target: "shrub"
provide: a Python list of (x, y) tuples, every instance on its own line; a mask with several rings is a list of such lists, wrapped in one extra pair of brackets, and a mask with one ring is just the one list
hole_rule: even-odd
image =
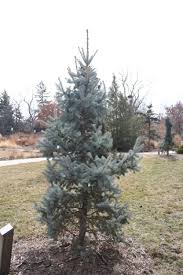
[(178, 154), (183, 154), (183, 145), (181, 146), (179, 148), (178, 147), (176, 151), (177, 153)]

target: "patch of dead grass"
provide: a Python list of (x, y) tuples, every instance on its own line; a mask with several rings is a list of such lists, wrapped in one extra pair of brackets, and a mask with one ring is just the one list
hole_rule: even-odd
[(15, 140), (18, 145), (23, 147), (26, 146), (35, 146), (37, 144), (41, 134), (39, 133), (34, 133), (28, 134), (22, 133), (18, 133), (13, 135), (12, 134), (11, 139)]
[(0, 148), (18, 148), (26, 146), (35, 146), (37, 143), (41, 135), (40, 133), (33, 133), (29, 134), (23, 133), (18, 133), (5, 137), (7, 136), (1, 136), (0, 139)]
[(42, 153), (37, 150), (13, 150), (10, 149), (6, 150), (0, 150), (0, 160), (9, 160), (18, 159), (33, 158), (42, 157)]
[(4, 140), (0, 140), (0, 148), (19, 148), (20, 147), (15, 141), (8, 139)]

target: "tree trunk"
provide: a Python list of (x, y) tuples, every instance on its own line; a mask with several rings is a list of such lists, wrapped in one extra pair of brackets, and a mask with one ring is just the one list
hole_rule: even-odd
[(87, 229), (87, 195), (85, 192), (83, 195), (83, 199), (82, 206), (80, 210), (80, 217), (79, 224), (80, 222), (79, 237), (79, 245), (82, 246), (84, 245), (86, 231)]

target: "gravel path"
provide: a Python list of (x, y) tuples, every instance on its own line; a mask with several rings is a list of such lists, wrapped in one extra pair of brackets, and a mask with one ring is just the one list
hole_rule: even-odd
[[(20, 164), (29, 163), (45, 161), (47, 159), (45, 158), (30, 158), (26, 159), (18, 159), (12, 160), (0, 161), (0, 167), (5, 166), (15, 165)], [(174, 157), (179, 160), (183, 160), (183, 155), (179, 154), (177, 154), (173, 151), (169, 153), (171, 154), (170, 155)], [(139, 154), (146, 156), (150, 155), (150, 156), (152, 155), (153, 156), (157, 155), (158, 157), (158, 152), (144, 152)]]
[[(169, 153), (171, 158), (172, 157), (178, 160), (183, 160), (183, 154), (178, 154), (174, 151), (170, 151)], [(158, 156), (158, 152), (154, 151), (155, 152), (143, 152), (139, 154), (143, 156), (149, 156), (147, 155), (152, 156)], [(162, 154), (159, 156), (163, 156), (166, 157), (166, 154)]]
[(27, 159), (18, 159), (12, 160), (0, 161), (0, 167), (5, 166), (15, 165), (20, 164), (28, 163), (39, 162), (44, 161), (47, 159), (45, 158), (29, 158)]

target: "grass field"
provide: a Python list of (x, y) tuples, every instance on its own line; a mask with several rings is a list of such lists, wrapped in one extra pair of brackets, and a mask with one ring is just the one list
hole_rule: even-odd
[(154, 259), (156, 266), (157, 274), (162, 274), (166, 275), (175, 274), (183, 274), (183, 161), (168, 160), (164, 158), (154, 157), (145, 157), (141, 162), (141, 171), (135, 174), (131, 174), (125, 178), (121, 178), (121, 185), (124, 191), (122, 200), (128, 203), (131, 214), (131, 220), (128, 226), (125, 227), (125, 234), (132, 236), (137, 241), (145, 246)]
[[(131, 215), (131, 221), (125, 228), (125, 234), (132, 237), (137, 242), (144, 245), (144, 246), (154, 259), (156, 274), (172, 275), (175, 274), (182, 274), (183, 266), (183, 249), (182, 245), (183, 233), (183, 161), (174, 161), (156, 157), (145, 157), (141, 162), (142, 170), (135, 174), (130, 174), (126, 177), (121, 178), (120, 183), (124, 191), (122, 199), (123, 202), (128, 202)], [(39, 201), (41, 196), (45, 190), (47, 185), (42, 174), (45, 164), (43, 163), (35, 163), (24, 165), (1, 167), (0, 172), (1, 176), (0, 183), (0, 227), (9, 222), (15, 226), (15, 238), (29, 237), (33, 235), (37, 236), (45, 232), (45, 228), (36, 221), (36, 213), (33, 208), (33, 204)]]
[(27, 237), (33, 235), (37, 235), (41, 234), (44, 230), (42, 226), (36, 221), (36, 212), (33, 207), (35, 203), (39, 201), (46, 188), (46, 182), (42, 174), (43, 169), (45, 165), (42, 161), (41, 163), (24, 164), (12, 166), (0, 167), (0, 226), (2, 226), (10, 222), (15, 228), (15, 237)]

